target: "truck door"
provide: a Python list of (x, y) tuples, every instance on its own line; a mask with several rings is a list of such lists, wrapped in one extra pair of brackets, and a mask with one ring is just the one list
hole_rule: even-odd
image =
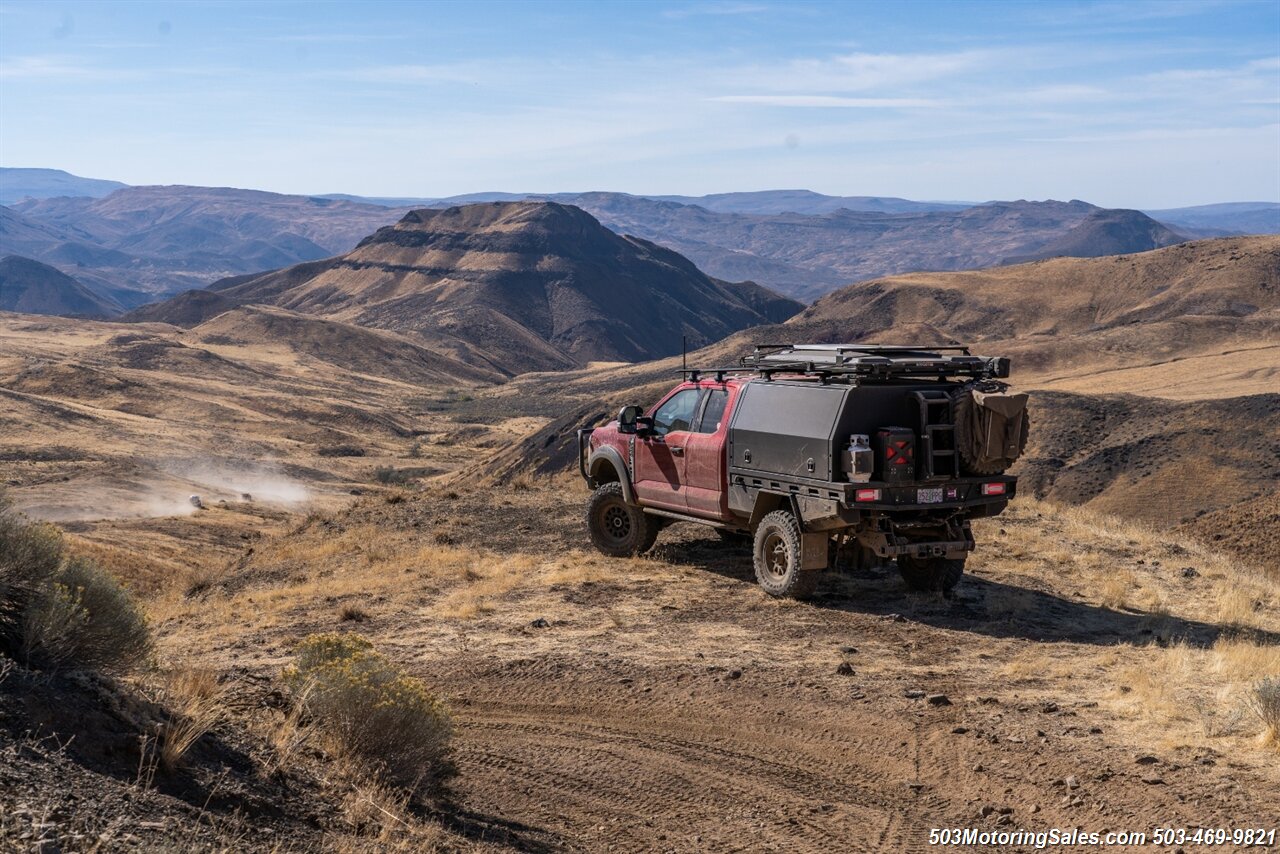
[(684, 512), (687, 508), (684, 494), (685, 446), (696, 413), (701, 393), (699, 388), (688, 387), (677, 390), (653, 410), (654, 434), (636, 438), (634, 444), (633, 487), (641, 503), (665, 509)]
[(709, 384), (695, 424), (685, 441), (685, 495), (688, 511), (695, 515), (724, 519), (728, 517), (725, 444), (727, 439), (729, 390), (725, 385)]

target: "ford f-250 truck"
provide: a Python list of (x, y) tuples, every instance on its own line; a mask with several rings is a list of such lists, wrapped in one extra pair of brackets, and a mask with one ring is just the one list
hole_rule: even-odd
[(969, 520), (999, 514), (1016, 494), (1017, 479), (1003, 473), (1025, 448), (1028, 426), (1026, 395), (1008, 392), (1009, 360), (970, 355), (968, 348), (761, 344), (735, 368), (685, 370), (685, 379), (647, 411), (627, 405), (608, 426), (578, 430), (580, 471), (592, 490), (585, 517), (592, 542), (605, 554), (624, 557), (649, 550), (663, 526), (679, 520), (717, 528), (728, 539), (752, 537), (756, 578), (770, 595), (802, 598), (814, 592), (820, 573), (840, 554), (869, 563), (893, 559), (909, 588), (947, 592), (960, 580), (967, 555), (975, 546)]

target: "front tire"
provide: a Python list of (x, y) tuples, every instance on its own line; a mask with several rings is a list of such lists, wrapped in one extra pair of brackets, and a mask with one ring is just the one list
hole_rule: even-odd
[(944, 558), (940, 557), (922, 558), (900, 555), (897, 559), (898, 568), (908, 588), (917, 591), (946, 593), (952, 590), (962, 578), (965, 562), (963, 558)]
[(804, 599), (812, 595), (818, 583), (820, 571), (800, 569), (802, 551), (800, 528), (794, 516), (789, 511), (779, 510), (768, 514), (761, 520), (756, 530), (754, 540), (754, 566), (757, 579), (761, 587), (771, 596)]
[(655, 518), (646, 514), (639, 508), (627, 503), (620, 482), (605, 483), (593, 491), (586, 508), (586, 522), (592, 543), (604, 554), (615, 557), (627, 557), (644, 552), (651, 548), (656, 540), (660, 526)]

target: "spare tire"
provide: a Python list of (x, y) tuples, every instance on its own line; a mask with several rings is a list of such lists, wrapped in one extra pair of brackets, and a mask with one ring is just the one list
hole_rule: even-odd
[(981, 476), (1002, 473), (1013, 464), (1025, 449), (1029, 433), (1029, 418), (1026, 409), (1027, 394), (1009, 394), (1002, 391), (986, 392), (970, 387), (958, 393), (953, 399), (956, 446), (960, 458), (962, 473)]

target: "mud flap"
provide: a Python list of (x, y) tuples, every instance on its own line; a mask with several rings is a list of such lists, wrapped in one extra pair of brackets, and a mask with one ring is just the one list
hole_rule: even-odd
[(801, 533), (801, 555), (800, 570), (819, 570), (828, 568), (830, 535), (826, 533)]

